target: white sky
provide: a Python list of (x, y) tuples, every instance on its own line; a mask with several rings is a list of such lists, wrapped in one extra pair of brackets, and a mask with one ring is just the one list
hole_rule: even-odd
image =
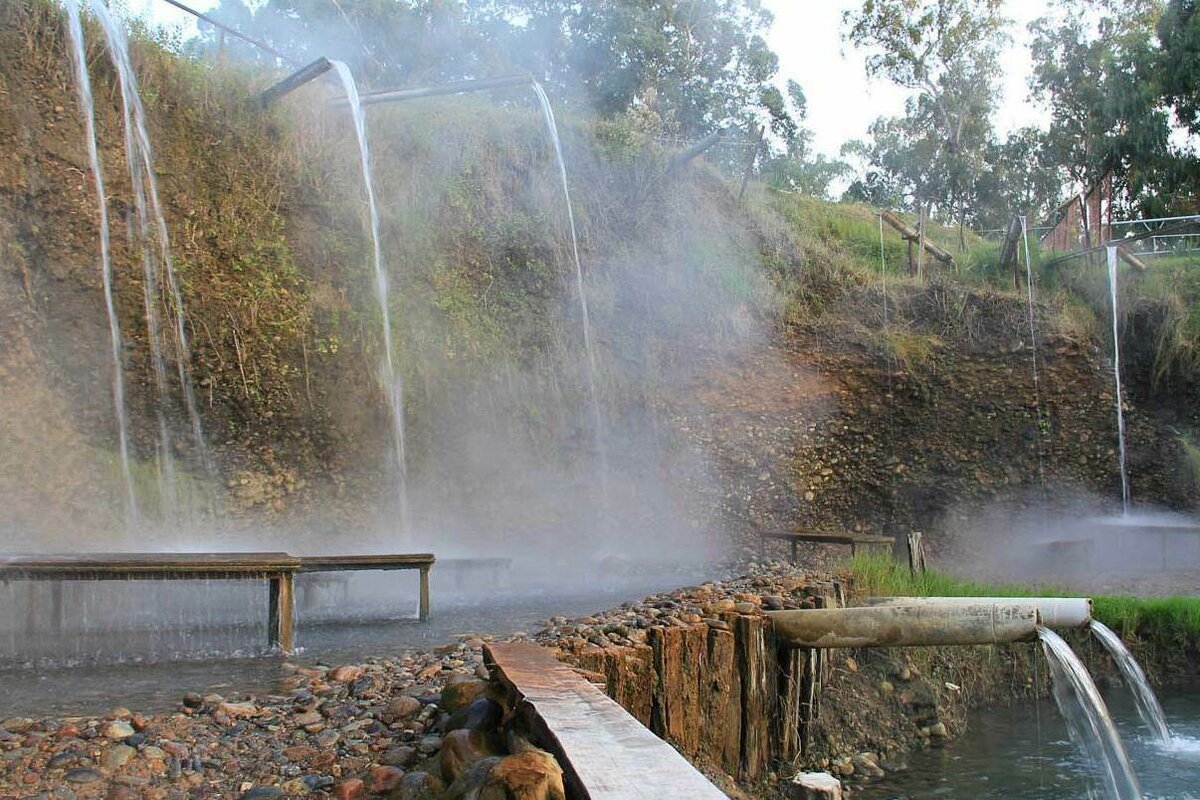
[[(868, 125), (877, 117), (902, 113), (906, 93), (885, 80), (869, 81), (866, 76), (863, 52), (842, 43), (842, 11), (861, 6), (861, 0), (764, 0), (764, 5), (775, 14), (775, 22), (767, 41), (780, 59), (780, 85), (795, 79), (804, 89), (808, 102), (808, 127), (813, 130), (815, 150), (835, 157), (844, 141), (865, 136)], [(1009, 32), (1013, 43), (1003, 52), (1004, 96), (993, 121), (1001, 135), (1021, 126), (1041, 123), (1044, 116), (1028, 99), (1027, 82), (1032, 69), (1028, 51), (1028, 23), (1047, 13), (1052, 4), (1035, 0), (1006, 0), (1005, 15), (1014, 21)]]
[[(906, 93), (884, 80), (869, 81), (866, 77), (862, 52), (842, 44), (842, 12), (860, 5), (862, 0), (764, 0), (764, 4), (775, 14), (775, 22), (767, 40), (780, 59), (779, 83), (782, 89), (790, 78), (802, 85), (808, 100), (808, 126), (813, 130), (815, 150), (835, 157), (844, 141), (865, 136), (868, 125), (878, 116), (901, 113)], [(1034, 0), (1006, 0), (1004, 14), (1014, 21), (1010, 31), (1012, 42), (1002, 55), (1005, 94), (993, 121), (1001, 135), (1019, 126), (1042, 123), (1045, 115), (1028, 98), (1027, 82), (1030, 72), (1027, 24), (1051, 9), (1051, 3)], [(159, 0), (126, 0), (134, 14), (150, 13), (156, 24), (183, 25), (189, 33), (195, 30), (193, 17)], [(188, 4), (202, 12), (217, 6), (217, 0), (192, 0)]]

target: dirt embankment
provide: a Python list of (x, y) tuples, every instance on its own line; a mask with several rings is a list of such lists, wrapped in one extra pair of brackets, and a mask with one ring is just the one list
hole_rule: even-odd
[[(722, 504), (747, 558), (757, 555), (757, 530), (803, 526), (903, 534), (912, 529), (928, 533), (933, 550), (957, 555), (954, 539), (980, 513), (1001, 502), (1014, 511), (1043, 502), (1065, 509), (1080, 501), (1098, 513), (1120, 507), (1114, 391), (1109, 364), (1089, 339), (1061, 330), (1048, 309), (1039, 309), (1036, 385), (1024, 302), (1019, 297), (943, 284), (893, 289), (886, 326), (878, 289), (848, 295), (814, 321), (788, 326), (759, 351), (700, 370), (686, 397), (667, 400), (681, 430), (715, 454), (727, 482)], [(1154, 417), (1127, 403), (1129, 467), (1134, 501), (1162, 508), (1193, 509), (1200, 495), (1180, 439)]]

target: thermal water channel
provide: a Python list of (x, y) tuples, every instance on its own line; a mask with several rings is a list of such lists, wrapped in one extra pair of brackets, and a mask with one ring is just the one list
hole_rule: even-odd
[[(14, 663), (14, 655), (26, 656), (0, 633), (0, 717), (100, 714), (120, 705), (156, 714), (176, 708), (184, 692), (268, 693), (284, 674), (284, 657), (264, 655), (266, 605), (265, 588), (246, 581), (215, 581), (207, 588), (200, 582), (171, 581), (169, 590), (179, 592), (192, 583), (195, 590), (238, 597), (249, 591), (254, 602), (239, 611), (236, 620), (222, 619), (198, 607), (166, 609), (157, 627), (130, 631), (127, 625), (93, 635), (70, 635), (70, 648), (62, 657), (34, 665)], [(467, 594), (456, 586), (440, 592), (435, 566), (431, 619), (425, 623), (415, 621), (416, 573), (378, 573), (372, 582), (366, 573), (355, 573), (353, 582), (366, 584), (358, 596), (370, 598), (364, 603), (326, 592), (312, 608), (305, 602), (306, 582), (317, 576), (301, 575), (298, 580), (297, 652), (286, 659), (296, 663), (337, 665), (453, 644), (466, 633), (504, 637), (519, 631), (533, 633), (548, 616), (582, 616), (651, 594), (720, 577), (698, 567), (610, 579), (584, 590), (552, 582), (533, 587), (486, 588)], [(171, 652), (148, 653), (153, 645), (186, 646), (189, 653), (211, 650), (211, 658), (171, 660)], [(125, 616), (132, 605), (110, 599), (105, 610)], [(146, 604), (146, 581), (129, 586)], [(172, 624), (189, 626), (176, 633), (162, 630)], [(154, 663), (138, 663), (137, 658), (158, 658)]]
[[(884, 779), (868, 784), (853, 796), (862, 800), (913, 800), (928, 798), (979, 800), (1085, 800), (1094, 786), (1090, 766), (1068, 736), (1066, 726), (1050, 700), (1043, 698), (1039, 707), (1030, 702), (1008, 708), (991, 709), (973, 714), (963, 735), (943, 746), (909, 754), (906, 769), (891, 772)], [(1200, 693), (1194, 689), (1166, 689), (1159, 696), (1174, 736), (1164, 745), (1145, 726), (1131, 697), (1123, 686), (1104, 691), (1104, 697), (1141, 781), (1143, 796), (1149, 800), (1200, 800)]]

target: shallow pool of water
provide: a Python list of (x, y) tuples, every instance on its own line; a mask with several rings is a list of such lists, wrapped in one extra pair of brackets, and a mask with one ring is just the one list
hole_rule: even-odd
[[(142, 712), (162, 712), (176, 707), (185, 692), (266, 692), (283, 674), (284, 659), (278, 656), (236, 657), (241, 648), (254, 654), (264, 640), (265, 628), (234, 629), (218, 625), (186, 630), (189, 652), (212, 650), (210, 658), (178, 658), (149, 648), (162, 632), (121, 630), (69, 634), (66, 650), (54, 642), (48, 650), (66, 653), (65, 657), (22, 665), (0, 658), (0, 717), (99, 714), (121, 705)], [(601, 581), (599, 575), (570, 590), (560, 587), (500, 589), (466, 598), (449, 589), (434, 593), (431, 619), (423, 624), (410, 617), (388, 618), (365, 612), (343, 617), (326, 606), (323, 613), (298, 614), (296, 641), (301, 650), (289, 660), (304, 663), (347, 664), (373, 656), (395, 655), (451, 643), (464, 634), (507, 636), (519, 631), (533, 632), (537, 623), (551, 616), (583, 616), (652, 594), (700, 582), (712, 575), (678, 573)], [(412, 613), (413, 603), (400, 604), (404, 614)], [(254, 610), (261, 617), (263, 606), (255, 605)]]
[[(867, 800), (915, 800), (919, 798), (960, 798), (972, 800), (1086, 800), (1092, 784), (1087, 764), (1071, 742), (1053, 701), (1045, 698), (1035, 705), (990, 710), (973, 715), (964, 735), (944, 747), (914, 753), (907, 759), (909, 768), (867, 786), (853, 796)], [(1166, 690), (1159, 695), (1175, 739), (1169, 747), (1151, 740), (1128, 693), (1119, 687), (1104, 694), (1148, 800), (1200, 800), (1200, 687)]]

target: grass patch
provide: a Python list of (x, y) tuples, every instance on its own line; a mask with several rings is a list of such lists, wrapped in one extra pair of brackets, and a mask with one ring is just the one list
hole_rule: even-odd
[[(1193, 650), (1200, 646), (1200, 598), (1180, 596), (1156, 598), (1093, 595), (1093, 617), (1127, 638), (1143, 639), (1156, 648), (1181, 648)], [(1055, 597), (1079, 595), (1052, 588), (991, 584), (962, 580), (932, 569), (914, 576), (906, 565), (880, 554), (859, 554), (849, 562), (848, 569), (856, 593), (862, 596), (950, 596)]]

